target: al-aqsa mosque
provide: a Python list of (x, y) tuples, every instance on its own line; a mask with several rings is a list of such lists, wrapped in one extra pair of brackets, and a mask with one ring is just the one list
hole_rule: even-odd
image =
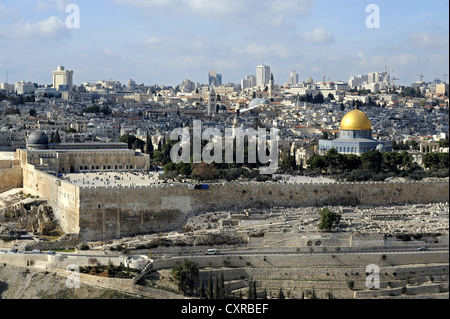
[(339, 153), (360, 155), (371, 150), (377, 150), (381, 152), (392, 152), (392, 141), (385, 141), (377, 140), (372, 137), (372, 125), (368, 116), (363, 112), (358, 109), (355, 109), (346, 114), (341, 121), (339, 138), (332, 140), (319, 140), (319, 152), (324, 153), (333, 148), (337, 150)]

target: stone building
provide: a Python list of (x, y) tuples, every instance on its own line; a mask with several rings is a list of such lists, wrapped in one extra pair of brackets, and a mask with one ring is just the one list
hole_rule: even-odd
[(128, 149), (127, 144), (123, 143), (49, 143), (49, 139), (45, 132), (41, 131), (35, 131), (28, 136), (27, 148), (23, 150), (18, 150), (22, 163), (32, 164), (38, 169), (51, 172), (62, 173), (96, 172), (116, 170), (120, 171), (142, 169), (148, 169), (150, 164), (150, 160), (148, 155)]

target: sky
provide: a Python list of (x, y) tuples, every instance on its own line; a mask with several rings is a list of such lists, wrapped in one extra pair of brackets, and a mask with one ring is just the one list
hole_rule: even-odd
[[(270, 66), (276, 84), (283, 85), (288, 79), (290, 71), (296, 70), (301, 82), (310, 76), (315, 80), (348, 81), (351, 76), (389, 69), (397, 79), (397, 84), (408, 85), (419, 80), (422, 73), (424, 81), (444, 80), (443, 74), (449, 74), (449, 4), (447, 0), (367, 0), (140, 0), (0, 0), (0, 83), (5, 82), (8, 71), (8, 82), (29, 81), (44, 84), (52, 84), (51, 72), (61, 65), (74, 72), (74, 84), (103, 80), (115, 80), (125, 84), (132, 78), (137, 84), (177, 86), (186, 78), (197, 83), (207, 83), (209, 70), (214, 69), (223, 76), (223, 83), (238, 83), (248, 75), (256, 75), (256, 66), (263, 63)], [(79, 10), (79, 28), (74, 27), (74, 11), (68, 10), (70, 4), (75, 4)], [(366, 9), (370, 4), (378, 7), (379, 26), (372, 28), (366, 22), (376, 22), (376, 11)]]

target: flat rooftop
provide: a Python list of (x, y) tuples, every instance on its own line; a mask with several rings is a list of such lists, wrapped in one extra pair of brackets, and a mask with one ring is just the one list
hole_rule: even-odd
[(155, 185), (163, 182), (158, 179), (159, 174), (157, 172), (139, 171), (129, 171), (125, 172), (116, 171), (112, 172), (100, 172), (84, 173), (62, 174), (61, 180), (65, 181), (80, 187), (88, 187), (92, 186), (101, 187), (134, 186), (144, 186)]
[[(159, 179), (159, 172), (152, 172), (141, 170), (135, 170), (133, 171), (123, 171), (101, 172), (70, 173), (62, 174), (61, 180), (65, 181), (80, 187), (114, 187), (121, 186), (125, 187), (134, 186), (145, 186), (163, 184), (168, 184)], [(330, 179), (319, 177), (294, 176), (284, 175), (275, 175), (283, 177), (283, 181), (286, 183), (336, 183), (336, 181)], [(179, 184), (182, 182), (167, 182), (171, 184)]]

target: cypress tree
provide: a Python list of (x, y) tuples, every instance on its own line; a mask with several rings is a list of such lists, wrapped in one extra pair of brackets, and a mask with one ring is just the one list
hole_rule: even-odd
[(200, 278), (200, 298), (205, 299), (206, 299), (207, 295), (206, 296), (206, 291), (204, 285), (203, 280), (204, 279)]
[(283, 292), (282, 288), (280, 288), (278, 296), (278, 299), (285, 299), (285, 296)]
[(61, 139), (59, 133), (59, 131), (56, 131), (54, 142), (55, 143), (59, 143), (57, 144), (61, 143)]
[(221, 273), (220, 282), (219, 298), (221, 299), (225, 299), (225, 290), (224, 277), (223, 273)]
[(215, 281), (214, 300), (215, 299), (220, 299), (220, 294), (219, 292), (220, 288), (219, 283), (219, 279), (217, 275)]
[(253, 277), (251, 276), (249, 283), (248, 291), (247, 295), (247, 299), (253, 299)]
[(211, 271), (209, 274), (208, 283), (208, 289), (207, 294), (209, 299), (214, 299), (213, 288), (212, 275)]

